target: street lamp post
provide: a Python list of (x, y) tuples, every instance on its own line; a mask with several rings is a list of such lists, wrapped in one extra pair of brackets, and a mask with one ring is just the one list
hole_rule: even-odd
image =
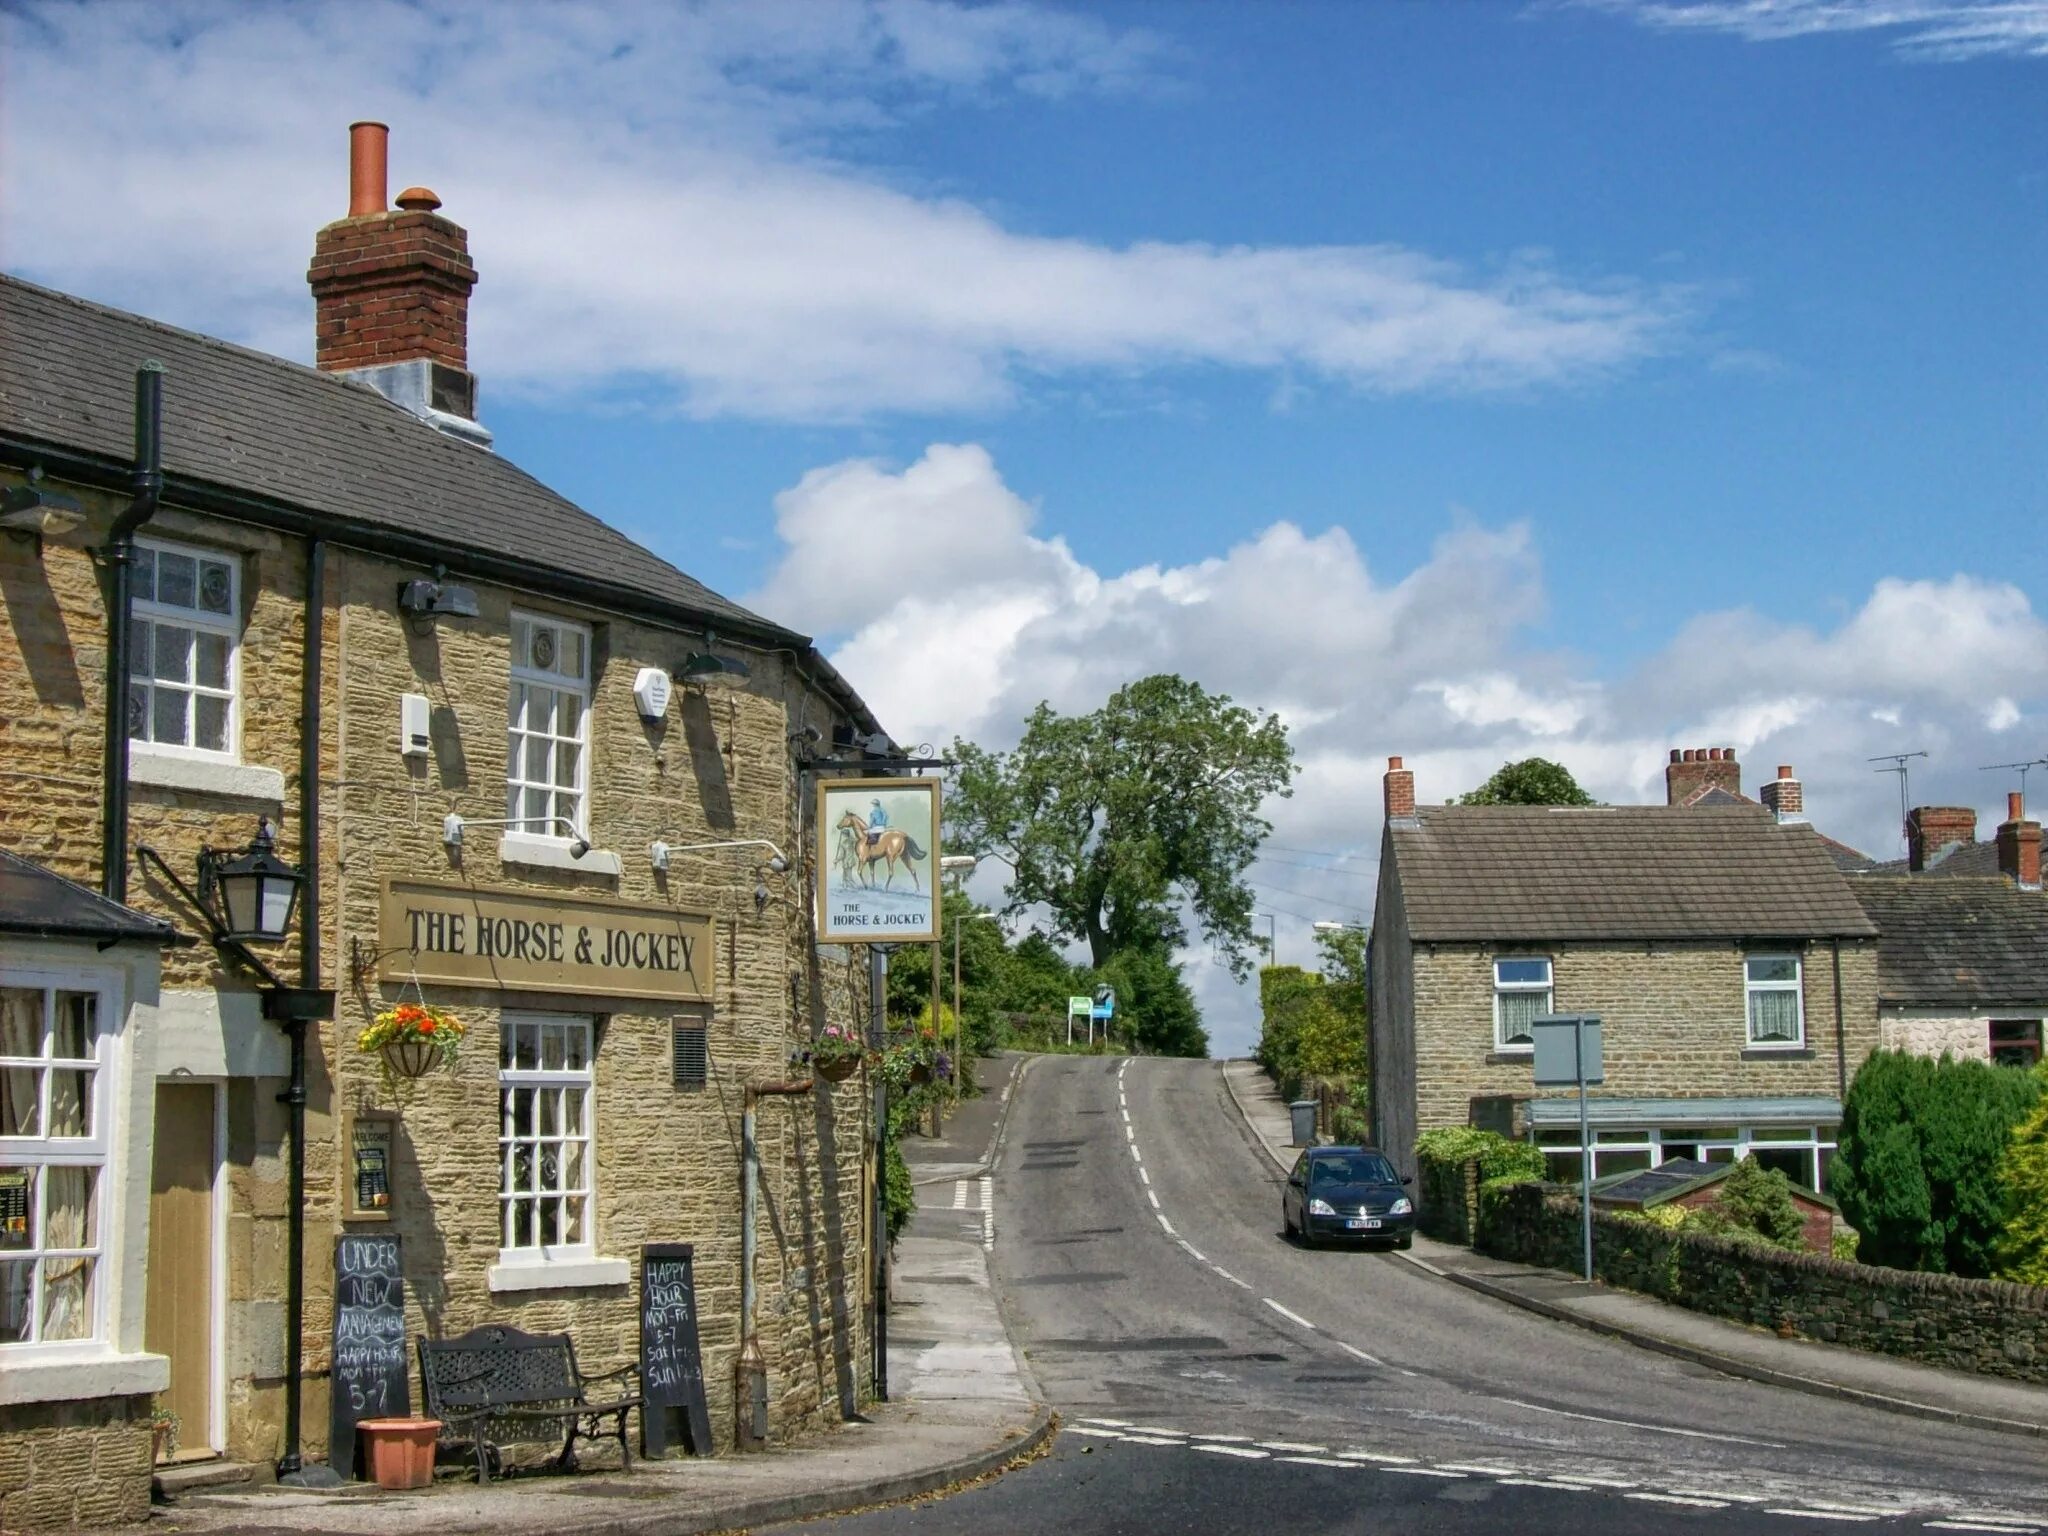
[(1255, 917), (1264, 917), (1268, 924), (1268, 964), (1273, 967), (1278, 965), (1276, 927), (1274, 914), (1270, 912), (1254, 913)]
[[(953, 987), (954, 1041), (952, 1091), (954, 1098), (958, 1097), (964, 1045), (963, 1022), (961, 1012), (960, 924), (955, 922), (953, 936)], [(942, 873), (949, 872), (963, 876), (973, 870), (979, 862), (979, 854), (943, 855), (939, 862)], [(937, 966), (934, 964), (934, 994), (937, 988)], [(973, 917), (992, 917), (992, 914), (978, 914)]]

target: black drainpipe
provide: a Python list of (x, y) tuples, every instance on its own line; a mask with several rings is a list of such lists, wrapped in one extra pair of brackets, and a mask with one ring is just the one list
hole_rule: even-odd
[(129, 751), (128, 712), (131, 589), (135, 530), (156, 514), (163, 486), (161, 435), (163, 364), (149, 359), (136, 372), (134, 414), (135, 451), (130, 503), (112, 524), (102, 555), (109, 568), (102, 835), (102, 892), (109, 900), (126, 903)]
[(1839, 936), (1832, 938), (1832, 971), (1835, 1027), (1837, 1054), (1838, 1100), (1845, 1100), (1847, 1091), (1846, 1054), (1844, 1030), (1844, 1007), (1842, 994), (1841, 941)]
[[(317, 537), (309, 539), (302, 648), (299, 860), (305, 874), (300, 903), (301, 987), (311, 993), (321, 988), (320, 939), (320, 816), (319, 801), (325, 542)], [(280, 1479), (303, 1477), (302, 1430), (305, 1210), (306, 1053), (307, 1018), (296, 1008), (284, 1022), (289, 1042), (289, 1081), (280, 1099), (288, 1106), (290, 1142), (288, 1218), (285, 1446), (275, 1472)], [(339, 1453), (330, 1447), (330, 1467)]]

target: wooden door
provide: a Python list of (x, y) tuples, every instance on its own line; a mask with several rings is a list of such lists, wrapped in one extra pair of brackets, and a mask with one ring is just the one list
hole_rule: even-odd
[(216, 1085), (209, 1083), (163, 1082), (157, 1083), (145, 1331), (146, 1349), (170, 1359), (170, 1382), (161, 1400), (178, 1418), (174, 1461), (215, 1455), (212, 1409), (216, 1392), (214, 1346), (215, 1183), (220, 1160), (216, 1140)]

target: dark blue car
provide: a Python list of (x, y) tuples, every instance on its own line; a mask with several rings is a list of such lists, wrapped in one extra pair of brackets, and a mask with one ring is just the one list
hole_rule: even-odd
[(1401, 1250), (1411, 1246), (1414, 1224), (1414, 1206), (1404, 1180), (1379, 1150), (1356, 1146), (1326, 1146), (1305, 1150), (1291, 1171), (1283, 1193), (1283, 1226), (1290, 1237), (1298, 1234), (1304, 1245), (1313, 1246), (1321, 1239), (1336, 1238), (1386, 1242)]

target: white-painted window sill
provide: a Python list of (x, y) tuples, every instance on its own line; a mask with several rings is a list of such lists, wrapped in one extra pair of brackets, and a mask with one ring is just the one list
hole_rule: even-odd
[(587, 1259), (543, 1261), (528, 1260), (490, 1265), (487, 1276), (489, 1289), (494, 1293), (606, 1286), (624, 1286), (630, 1281), (630, 1262), (623, 1258), (591, 1258)]
[(166, 1356), (145, 1353), (121, 1354), (110, 1352), (66, 1358), (37, 1358), (32, 1354), (17, 1354), (11, 1349), (0, 1349), (0, 1404), (21, 1404), (154, 1394), (169, 1386), (169, 1362)]
[(502, 863), (568, 870), (581, 873), (616, 876), (622, 871), (622, 861), (615, 852), (591, 848), (580, 858), (573, 856), (568, 840), (509, 830), (501, 836), (498, 855)]
[(149, 743), (131, 742), (129, 752), (129, 778), (131, 783), (194, 792), (277, 807), (282, 805), (286, 779), (281, 771), (267, 767), (182, 755), (155, 749)]

